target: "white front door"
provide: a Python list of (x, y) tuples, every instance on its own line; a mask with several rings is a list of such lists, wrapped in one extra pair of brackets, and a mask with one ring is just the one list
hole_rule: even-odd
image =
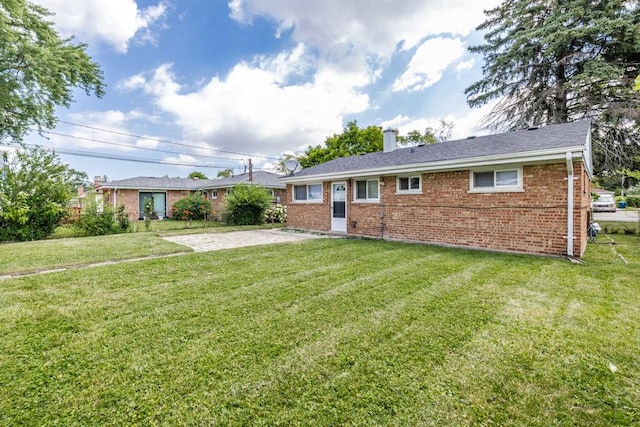
[(332, 184), (331, 214), (331, 230), (337, 232), (347, 232), (346, 223), (346, 182), (336, 182)]

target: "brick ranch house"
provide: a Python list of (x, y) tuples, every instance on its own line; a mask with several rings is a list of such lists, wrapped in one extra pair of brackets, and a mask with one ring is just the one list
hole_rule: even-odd
[(592, 175), (590, 124), (587, 120), (506, 133), (404, 148), (396, 148), (395, 130), (384, 131), (384, 151), (337, 159), (312, 167), (306, 168), (279, 180), (288, 186), (288, 227), (357, 236), (536, 254), (560, 256), (582, 256), (587, 245), (587, 231), (590, 212), (590, 182)]
[(286, 200), (286, 185), (278, 181), (279, 175), (264, 171), (255, 171), (226, 178), (206, 180), (183, 178), (138, 177), (104, 183), (96, 181), (96, 190), (102, 192), (105, 203), (109, 203), (115, 208), (123, 204), (131, 220), (143, 219), (144, 213), (144, 199), (152, 197), (154, 205), (154, 211), (158, 218), (172, 218), (172, 206), (180, 199), (196, 191), (200, 191), (213, 202), (214, 213), (223, 211), (225, 197), (238, 183), (251, 183), (263, 186), (271, 191), (275, 202)]

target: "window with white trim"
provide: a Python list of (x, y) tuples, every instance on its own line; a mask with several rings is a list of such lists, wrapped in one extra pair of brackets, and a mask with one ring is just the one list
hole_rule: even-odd
[(505, 169), (489, 170), (473, 171), (471, 174), (471, 181), (470, 183), (471, 191), (497, 191), (522, 190), (522, 168), (514, 168), (512, 169)]
[(418, 193), (422, 191), (421, 184), (421, 178), (420, 174), (415, 176), (397, 177), (397, 193)]
[(217, 189), (213, 189), (212, 191), (211, 189), (211, 195), (212, 199), (217, 199), (218, 195)]
[(293, 200), (295, 201), (322, 202), (322, 184), (308, 184), (306, 185), (293, 185)]
[(369, 180), (356, 180), (354, 189), (355, 193), (354, 199), (357, 201), (379, 201), (379, 179), (371, 179)]

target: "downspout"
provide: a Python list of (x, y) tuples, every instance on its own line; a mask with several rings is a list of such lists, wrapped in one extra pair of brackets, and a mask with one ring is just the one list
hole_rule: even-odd
[(572, 155), (572, 152), (566, 152), (566, 163), (568, 176), (567, 177), (568, 184), (567, 205), (567, 255), (573, 258), (574, 254), (574, 179), (574, 175)]

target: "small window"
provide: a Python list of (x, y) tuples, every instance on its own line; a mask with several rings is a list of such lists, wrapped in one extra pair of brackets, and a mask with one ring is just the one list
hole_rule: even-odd
[(309, 201), (318, 202), (322, 201), (322, 184), (311, 184), (307, 185), (295, 185), (293, 193), (294, 201)]
[(517, 169), (482, 171), (478, 171), (472, 172), (471, 181), (471, 191), (496, 191), (507, 190), (522, 189), (522, 169)]
[(212, 199), (217, 199), (218, 195), (217, 189), (215, 189), (211, 191), (211, 195)]
[(379, 201), (379, 182), (378, 178), (373, 180), (357, 180), (355, 187), (355, 200), (359, 201), (372, 200)]
[(409, 177), (397, 177), (397, 193), (416, 193), (421, 191), (421, 176), (411, 176)]

